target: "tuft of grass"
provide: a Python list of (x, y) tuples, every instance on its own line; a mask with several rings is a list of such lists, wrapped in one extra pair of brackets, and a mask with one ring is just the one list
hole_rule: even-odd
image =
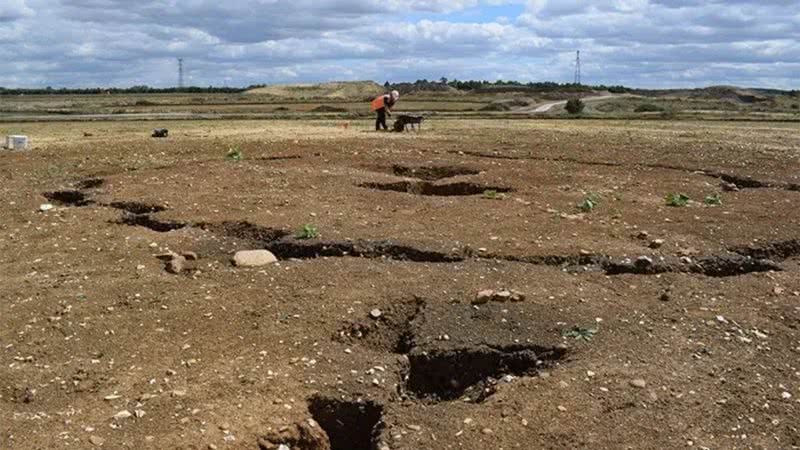
[(599, 331), (599, 326), (591, 327), (584, 327), (576, 326), (568, 330), (562, 331), (562, 336), (568, 338), (572, 338), (589, 342), (592, 340)]
[(667, 206), (674, 207), (685, 207), (688, 205), (690, 198), (686, 195), (682, 193), (671, 193), (666, 196), (666, 202)]
[(582, 211), (587, 213), (591, 212), (598, 206), (600, 202), (600, 198), (597, 194), (593, 193), (588, 193), (585, 197), (577, 206), (578, 209)]
[(318, 238), (320, 235), (319, 231), (315, 225), (309, 224), (305, 224), (299, 231), (296, 238), (305, 240)]
[(720, 206), (722, 205), (722, 201), (721, 197), (719, 193), (709, 195), (704, 198), (704, 203), (709, 206)]
[(502, 194), (500, 194), (495, 190), (485, 190), (482, 196), (486, 199), (495, 200), (502, 199)]
[(226, 155), (226, 159), (230, 161), (239, 162), (243, 160), (244, 158), (243, 152), (241, 150), (239, 146), (235, 146), (231, 148), (230, 148), (227, 154)]

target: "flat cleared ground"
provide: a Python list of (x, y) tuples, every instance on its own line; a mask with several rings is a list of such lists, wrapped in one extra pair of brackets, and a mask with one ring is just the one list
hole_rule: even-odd
[[(0, 134), (29, 134), (34, 150), (24, 153), (0, 152), (0, 448), (223, 449), (361, 450), (366, 449), (785, 449), (800, 448), (800, 209), (800, 130), (795, 124), (734, 122), (431, 120), (418, 133), (388, 134), (370, 132), (371, 121), (217, 121), (0, 124)], [(272, 249), (280, 263), (253, 269), (233, 267), (231, 257), (238, 249)], [(508, 288), (525, 294), (522, 302), (472, 304), (480, 290)], [(167, 273), (158, 255), (169, 251), (197, 253), (178, 275)], [(684, 193), (690, 200), (685, 207), (668, 207), (665, 196)], [(168, 140), (148, 137), (155, 125), (170, 128)], [(305, 224), (321, 234), (308, 240), (295, 237)], [(245, 158), (237, 163), (224, 156), (237, 146)], [(722, 205), (706, 205), (705, 197), (718, 195)], [(595, 208), (578, 209), (589, 198)], [(44, 202), (56, 207), (41, 213)]]

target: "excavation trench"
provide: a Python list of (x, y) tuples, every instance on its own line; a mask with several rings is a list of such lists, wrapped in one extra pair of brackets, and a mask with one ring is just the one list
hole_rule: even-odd
[(480, 254), (467, 247), (444, 251), (424, 249), (390, 240), (307, 240), (296, 238), (289, 231), (260, 226), (247, 222), (224, 222), (219, 224), (203, 223), (193, 225), (185, 222), (156, 220), (147, 214), (127, 214), (117, 223), (132, 226), (140, 226), (159, 232), (167, 232), (193, 226), (241, 241), (252, 248), (262, 248), (268, 250), (280, 259), (312, 259), (328, 257), (348, 257), (446, 264), (475, 260), (503, 261), (560, 268), (572, 273), (603, 272), (609, 275), (655, 275), (665, 273), (686, 273), (717, 277), (727, 277), (762, 272), (783, 270), (780, 265), (769, 259), (777, 255), (780, 259), (800, 255), (800, 242), (788, 241), (759, 249), (740, 249), (729, 255), (714, 255), (692, 259), (669, 257), (657, 259), (642, 257), (635, 260), (627, 259), (618, 260), (606, 255), (514, 255)]
[(90, 205), (94, 203), (93, 201), (88, 199), (86, 195), (82, 192), (74, 190), (66, 190), (64, 191), (56, 191), (43, 193), (43, 196), (51, 202), (60, 206), (64, 206), (81, 207)]
[(731, 251), (744, 256), (757, 259), (767, 259), (777, 261), (783, 261), (788, 259), (800, 257), (800, 239), (792, 239), (792, 240), (769, 242), (759, 246), (754, 245), (735, 247), (730, 249)]
[(481, 158), (515, 160), (526, 160), (550, 162), (560, 162), (591, 166), (612, 167), (639, 167), (655, 169), (671, 170), (701, 175), (717, 179), (734, 186), (738, 189), (779, 189), (791, 191), (800, 191), (800, 184), (766, 181), (758, 180), (748, 176), (743, 176), (705, 169), (694, 169), (676, 165), (652, 163), (648, 164), (628, 164), (610, 161), (587, 161), (574, 158), (558, 157), (553, 158), (528, 155), (513, 156), (471, 151), (451, 151), (450, 153), (464, 154)]
[(399, 177), (414, 178), (430, 182), (461, 176), (474, 175), (481, 174), (479, 170), (464, 167), (452, 166), (415, 166), (393, 165), (391, 168), (391, 173)]
[(121, 210), (136, 215), (141, 215), (162, 212), (167, 210), (167, 208), (159, 205), (130, 201), (132, 202), (113, 202), (107, 205), (115, 209)]
[(358, 186), (373, 190), (398, 192), (424, 196), (466, 196), (481, 195), (488, 192), (501, 193), (514, 192), (512, 188), (492, 186), (486, 186), (474, 183), (465, 182), (461, 182), (446, 184), (436, 184), (425, 181), (399, 181), (401, 182), (383, 183), (371, 182), (367, 183), (363, 183)]
[(539, 371), (552, 366), (554, 362), (562, 358), (566, 351), (529, 345), (490, 347), (483, 344), (472, 347), (443, 350), (425, 351), (414, 349), (408, 355), (409, 361), (406, 390), (418, 397), (438, 401), (450, 401), (467, 397), (471, 401), (480, 403), (493, 394), (497, 383), (509, 378), (535, 375)]
[(330, 441), (330, 450), (377, 450), (381, 433), (384, 427), (383, 418), (383, 405), (373, 401), (350, 401), (328, 396), (317, 395), (308, 400), (308, 408), (313, 418), (326, 433)]
[(369, 240), (350, 240), (334, 241), (300, 240), (293, 238), (289, 238), (270, 242), (265, 244), (265, 248), (282, 259), (310, 259), (322, 257), (339, 257), (384, 258), (394, 260), (433, 263), (450, 263), (464, 261), (467, 257), (462, 254), (426, 250), (388, 240), (375, 241)]
[(126, 214), (116, 223), (123, 225), (142, 227), (149, 229), (156, 232), (163, 233), (169, 232), (185, 228), (189, 226), (187, 223), (178, 221), (164, 221), (155, 219), (145, 214), (140, 215), (134, 214)]

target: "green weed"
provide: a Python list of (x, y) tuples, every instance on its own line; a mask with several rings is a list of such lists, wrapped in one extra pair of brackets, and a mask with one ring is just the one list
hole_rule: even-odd
[(667, 206), (674, 207), (684, 207), (688, 205), (690, 198), (686, 195), (682, 193), (671, 193), (666, 196), (666, 202)]
[(600, 202), (600, 198), (597, 194), (589, 193), (577, 206), (578, 209), (582, 211), (587, 213), (591, 212), (598, 206)]
[(597, 326), (591, 328), (576, 326), (572, 328), (563, 332), (562, 331), (562, 336), (568, 338), (573, 338), (578, 340), (582, 340), (588, 342), (592, 340), (599, 331), (599, 327)]
[(296, 238), (305, 240), (318, 238), (320, 234), (318, 229), (314, 225), (306, 224), (299, 231)]
[(239, 146), (235, 146), (230, 149), (226, 155), (226, 159), (230, 161), (239, 162), (243, 160), (244, 156)]
[(720, 194), (717, 193), (706, 196), (704, 200), (704, 203), (709, 206), (721, 206), (722, 204), (722, 200)]

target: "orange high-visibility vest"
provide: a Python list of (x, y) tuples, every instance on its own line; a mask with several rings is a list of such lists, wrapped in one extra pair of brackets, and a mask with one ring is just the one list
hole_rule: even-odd
[(377, 97), (372, 101), (371, 106), (371, 110), (374, 112), (380, 109), (385, 107), (385, 95), (380, 95), (382, 96)]

